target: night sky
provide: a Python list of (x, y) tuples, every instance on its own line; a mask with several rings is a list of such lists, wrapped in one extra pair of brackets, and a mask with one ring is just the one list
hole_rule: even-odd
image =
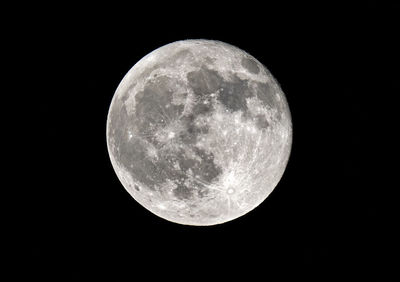
[[(399, 46), (395, 42), (399, 32), (397, 21), (399, 10), (395, 5), (382, 5), (377, 1), (364, 1), (361, 6), (307, 5), (264, 5), (247, 3), (209, 4), (198, 1), (183, 6), (153, 3), (147, 5), (79, 7), (49, 7), (34, 16), (16, 33), (19, 40), (29, 47), (21, 51), (31, 74), (22, 92), (29, 97), (24, 100), (33, 111), (27, 127), (32, 163), (27, 175), (19, 176), (30, 185), (17, 184), (23, 210), (19, 226), (23, 228), (23, 249), (16, 262), (25, 266), (17, 272), (27, 277), (60, 281), (87, 281), (103, 278), (113, 281), (141, 281), (157, 279), (187, 281), (197, 278), (227, 281), (253, 281), (258, 278), (267, 281), (282, 281), (287, 278), (344, 279), (351, 275), (377, 277), (377, 281), (393, 278), (395, 247), (395, 185), (382, 176), (384, 160), (382, 150), (392, 145), (386, 126), (396, 113), (390, 110), (392, 97), (399, 93), (398, 58)], [(106, 145), (106, 118), (111, 99), (121, 79), (138, 60), (158, 47), (177, 40), (201, 38), (223, 41), (243, 49), (264, 64), (278, 81), (288, 100), (293, 122), (293, 144), (288, 166), (279, 184), (268, 198), (256, 209), (244, 216), (225, 224), (206, 227), (185, 226), (169, 222), (154, 215), (138, 204), (121, 185), (110, 163)]]

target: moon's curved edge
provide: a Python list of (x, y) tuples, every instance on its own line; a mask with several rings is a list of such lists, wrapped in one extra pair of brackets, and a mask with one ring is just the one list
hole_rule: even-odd
[[(206, 42), (225, 45), (242, 53), (243, 51), (236, 47), (227, 43), (215, 40), (191, 40), (176, 41), (160, 47), (148, 54), (136, 63), (127, 73), (119, 84), (115, 92), (111, 102), (107, 116), (106, 131), (106, 137), (107, 147), (110, 159), (115, 172), (118, 178), (130, 195), (136, 200), (137, 200), (131, 189), (128, 189), (126, 181), (117, 171), (121, 171), (121, 167), (116, 160), (115, 160), (111, 151), (111, 145), (109, 142), (109, 130), (110, 114), (116, 99), (118, 99), (117, 93), (121, 93), (127, 82), (129, 82), (132, 71), (142, 64), (147, 60), (151, 59), (158, 50), (167, 46), (179, 43), (183, 46), (187, 43)], [(215, 222), (210, 221), (206, 223), (185, 221), (176, 221), (167, 217), (166, 216), (151, 209), (148, 209), (150, 212), (168, 221), (184, 225), (199, 226), (208, 226), (220, 224), (233, 220), (246, 214), (260, 205), (271, 193), (279, 182), (285, 172), (291, 153), (293, 137), (292, 119), (286, 96), (283, 92), (280, 85), (266, 67), (260, 63), (273, 83), (278, 86), (279, 89), (282, 94), (281, 96), (284, 100), (283, 102), (287, 111), (289, 125), (290, 129), (287, 147), (288, 149), (287, 154), (285, 154), (285, 158), (281, 163), (283, 166), (283, 170), (274, 187), (262, 198), (250, 208), (244, 211), (240, 214), (236, 216), (222, 220), (219, 218), (215, 220)], [(253, 58), (257, 61), (257, 59)]]

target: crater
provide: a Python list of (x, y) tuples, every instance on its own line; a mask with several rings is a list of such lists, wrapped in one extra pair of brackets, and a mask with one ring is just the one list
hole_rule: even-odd
[(227, 194), (231, 195), (235, 193), (235, 189), (231, 188), (228, 188), (226, 192), (227, 192)]
[(198, 192), (198, 197), (203, 198), (207, 196), (208, 194), (209, 196), (210, 191), (211, 190), (206, 187), (204, 185), (203, 187), (199, 187), (198, 191), (197, 194)]
[(241, 64), (242, 66), (251, 73), (256, 74), (258, 74), (260, 70), (256, 62), (252, 59), (244, 57), (243, 59), (242, 57)]
[(257, 127), (261, 129), (266, 129), (269, 125), (269, 123), (264, 114), (258, 114), (257, 116), (256, 114), (255, 120)]

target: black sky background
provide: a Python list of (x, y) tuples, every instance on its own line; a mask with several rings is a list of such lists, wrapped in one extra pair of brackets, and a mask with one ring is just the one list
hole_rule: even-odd
[[(31, 96), (26, 100), (33, 112), (27, 131), (31, 134), (31, 168), (25, 178), (29, 179), (30, 185), (21, 187), (21, 202), (24, 208), (20, 223), (23, 227), (24, 247), (16, 261), (27, 265), (17, 272), (28, 277), (61, 281), (90, 281), (101, 278), (111, 281), (132, 281), (160, 279), (191, 280), (195, 277), (205, 279), (282, 281), (289, 277), (325, 280), (367, 276), (376, 281), (391, 281), (394, 277), (397, 238), (395, 234), (397, 200), (393, 195), (396, 187), (381, 174), (383, 165), (382, 150), (392, 145), (385, 126), (397, 114), (389, 110), (392, 98), (399, 93), (398, 62), (398, 7), (365, 0), (362, 5), (265, 5), (246, 3), (238, 4), (194, 3), (181, 6), (153, 3), (145, 5), (80, 7), (47, 7), (50, 11), (34, 15), (17, 33), (18, 41), (30, 71), (29, 86), (23, 86), (23, 91)], [(242, 217), (222, 225), (207, 227), (190, 227), (171, 223), (155, 216), (136, 203), (118, 181), (109, 160), (105, 136), (107, 112), (114, 92), (124, 75), (141, 58), (158, 47), (177, 40), (199, 38), (221, 40), (247, 51), (267, 67), (279, 82), (288, 100), (293, 120), (293, 144), (291, 156), (283, 178), (270, 196), (256, 209)]]

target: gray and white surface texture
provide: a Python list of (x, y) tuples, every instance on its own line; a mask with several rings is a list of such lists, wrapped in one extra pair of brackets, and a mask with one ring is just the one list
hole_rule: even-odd
[(107, 142), (109, 154), (113, 167), (121, 183), (136, 201), (153, 213), (172, 222), (188, 225), (215, 225), (235, 219), (249, 212), (263, 202), (276, 186), (284, 173), (289, 158), (292, 141), (292, 127), (290, 111), (284, 94), (268, 70), (252, 56), (234, 46), (219, 41), (203, 40), (182, 40), (163, 46), (148, 54), (130, 69), (117, 88), (110, 106), (107, 122)]

